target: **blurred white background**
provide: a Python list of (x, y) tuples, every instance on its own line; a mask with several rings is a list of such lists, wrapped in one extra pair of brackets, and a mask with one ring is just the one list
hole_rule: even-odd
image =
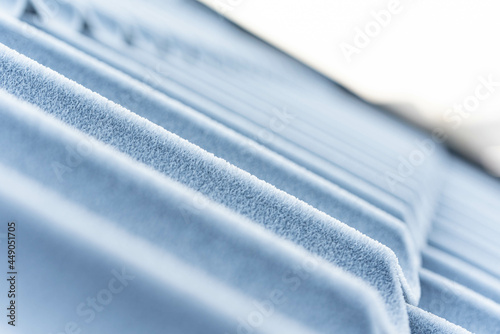
[(426, 0), (335, 0), (200, 0), (241, 26), (292, 55), (371, 102), (382, 105), (431, 130), (444, 128), (449, 133), (448, 143), (484, 165), (494, 174), (500, 175), (500, 41), (498, 37), (500, 30), (500, 5), (499, 1), (451, 0), (434, 1)]

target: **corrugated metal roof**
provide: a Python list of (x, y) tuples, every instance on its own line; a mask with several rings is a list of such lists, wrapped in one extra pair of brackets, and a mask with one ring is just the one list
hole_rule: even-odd
[(116, 7), (40, 1), (13, 1), (0, 20), (0, 211), (5, 243), (16, 245), (10, 255), (5, 244), (5, 273), (12, 272), (10, 286), (3, 282), (2, 290), (15, 289), (19, 295), (2, 299), (6, 306), (13, 301), (16, 308), (0, 325), (8, 333), (57, 333), (61, 332), (122, 333), (489, 333), (500, 331), (500, 251), (498, 247), (500, 188), (497, 180), (445, 150), (437, 133), (427, 134), (366, 103), (316, 73), (193, 2), (167, 2), (168, 13), (142, 15), (127, 16)]

